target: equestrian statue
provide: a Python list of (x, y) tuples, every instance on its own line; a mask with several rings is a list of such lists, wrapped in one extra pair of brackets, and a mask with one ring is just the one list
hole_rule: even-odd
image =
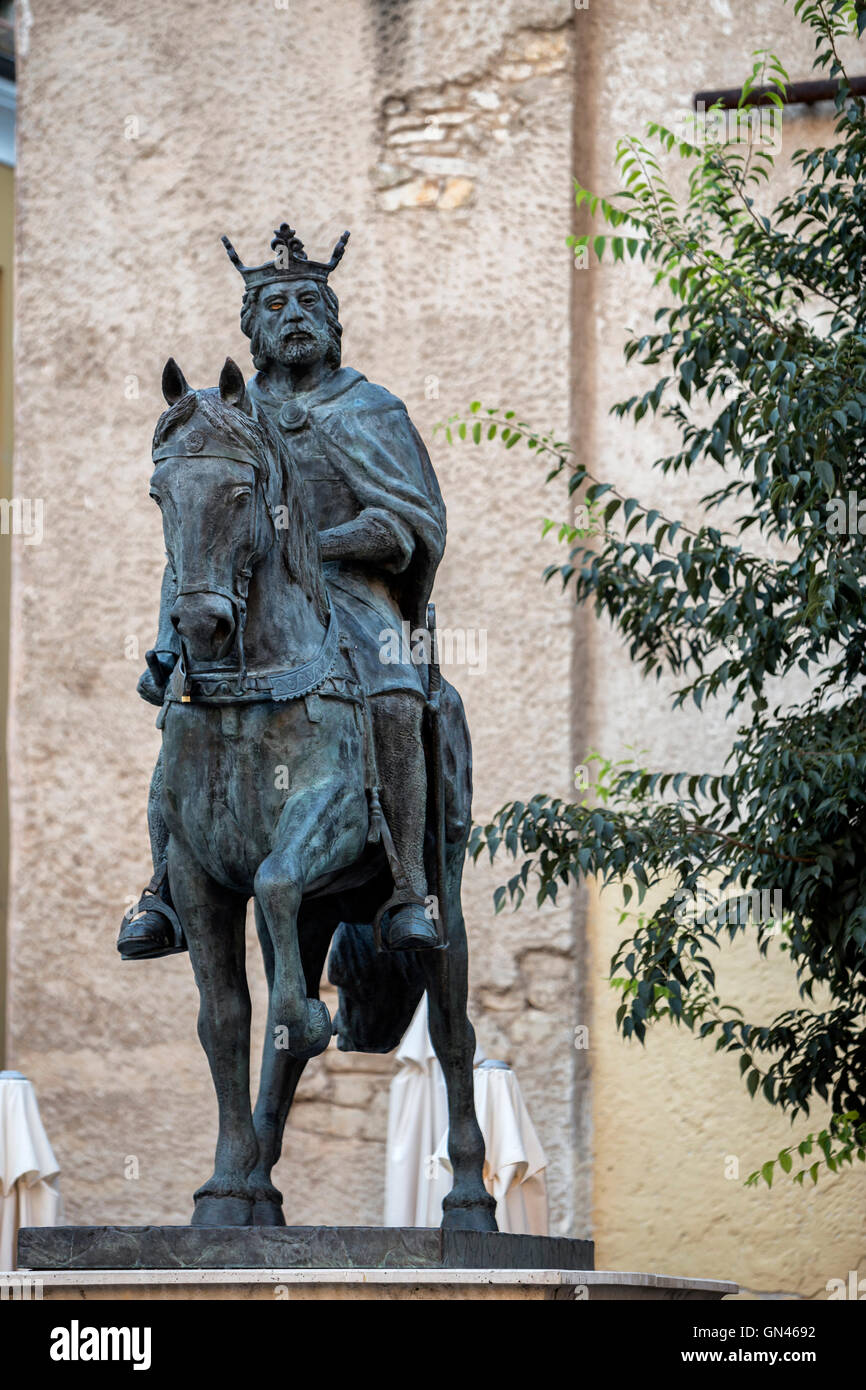
[[(495, 1203), (483, 1184), (484, 1143), (475, 1115), (473, 1088), (474, 1033), (467, 1015), (468, 955), (460, 885), (471, 820), (471, 748), (462, 701), (438, 670), (431, 591), (445, 543), (445, 508), (427, 452), (401, 401), (342, 362), (339, 305), (329, 281), (349, 238), (344, 232), (327, 264), (311, 261), (292, 228), (283, 222), (271, 243), (273, 261), (247, 267), (224, 236), (227, 253), (245, 282), (240, 325), (250, 341), (255, 373), (250, 380), (227, 358), (216, 388), (193, 389), (172, 358), (162, 373), (166, 409), (155, 427), (150, 495), (161, 509), (166, 555), (157, 638), (137, 690), (158, 709), (162, 743), (147, 803), (154, 877), (122, 923), (117, 949), (126, 961), (189, 952), (200, 996), (199, 1034), (210, 1065), (220, 1113), (214, 1173), (195, 1195), (193, 1226), (284, 1225), (282, 1197), (271, 1180), (292, 1099), (305, 1064), (336, 1038), (340, 1050), (384, 1053), (396, 1048), (426, 990), (432, 1041), (447, 1080), (452, 1188), (443, 1203), (443, 1228), (495, 1232)], [(268, 1018), (256, 1105), (250, 1103), (250, 999), (245, 970), (245, 922), (251, 897), (268, 986)], [(318, 993), (325, 961), (340, 1002), (333, 1023)], [(388, 639), (406, 623), (430, 640), (407, 651)]]

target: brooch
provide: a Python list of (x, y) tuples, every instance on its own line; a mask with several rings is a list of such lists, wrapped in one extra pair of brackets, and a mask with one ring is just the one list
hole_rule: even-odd
[(306, 409), (297, 403), (287, 402), (281, 406), (278, 417), (278, 422), (283, 429), (289, 431), (296, 431), (304, 427), (308, 421), (308, 413)]

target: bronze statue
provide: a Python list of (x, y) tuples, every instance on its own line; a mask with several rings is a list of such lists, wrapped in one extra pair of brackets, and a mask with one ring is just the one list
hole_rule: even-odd
[[(293, 230), (283, 223), (271, 243), (275, 260), (251, 269), (222, 238), (245, 283), (241, 320), (258, 371), (249, 384), (228, 358), (217, 389), (193, 391), (172, 359), (165, 366), (162, 388), (168, 405), (154, 432), (151, 494), (161, 508), (167, 555), (158, 636), (138, 691), (159, 707), (163, 741), (148, 800), (154, 875), (136, 910), (125, 917), (117, 947), (125, 959), (150, 958), (189, 949), (200, 993), (199, 1034), (208, 1056), (220, 1107), (215, 1174), (196, 1194), (193, 1225), (283, 1224), (282, 1198), (271, 1182), (289, 1108), (304, 1065), (336, 1035), (340, 1049), (385, 1052), (396, 1046), (426, 988), (432, 1039), (447, 1078), (453, 1187), (443, 1206), (444, 1227), (495, 1231), (494, 1203), (482, 1184), (484, 1149), (473, 1100), (474, 1033), (467, 1017), (467, 946), (459, 891), (471, 817), (471, 747), (460, 697), (439, 674), (428, 602), (445, 541), (445, 509), (426, 450), (401, 401), (340, 362), (339, 304), (327, 280), (346, 248), (345, 232), (327, 264), (309, 261)], [(243, 962), (246, 909), (251, 895), (269, 988), (269, 1016), (255, 1113), (249, 1105), (250, 1003)], [(414, 651), (395, 662), (389, 636), (405, 622), (430, 633), (430, 660), (418, 663)], [(333, 1025), (317, 989), (332, 940), (328, 974), (339, 990), (339, 1010)]]

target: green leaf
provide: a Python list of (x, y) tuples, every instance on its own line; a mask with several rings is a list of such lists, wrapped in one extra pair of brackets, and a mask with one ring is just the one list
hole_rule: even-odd
[[(522, 894), (545, 912), (561, 887), (592, 877), (599, 892), (612, 892), (624, 939), (611, 962), (621, 1035), (648, 1044), (661, 1022), (688, 1030), (721, 1055), (735, 1053), (746, 1093), (797, 1121), (841, 1095), (866, 1095), (862, 962), (866, 957), (866, 620), (866, 344), (862, 273), (866, 260), (866, 100), (853, 96), (839, 58), (862, 31), (866, 6), (797, 0), (787, 11), (793, 53), (814, 52), (814, 73), (839, 82), (834, 119), (810, 130), (810, 146), (785, 152), (785, 180), (770, 182), (774, 152), (758, 143), (685, 141), (657, 120), (643, 139), (624, 133), (615, 148), (620, 190), (603, 198), (574, 181), (575, 203), (587, 225), (567, 244), (633, 260), (622, 386), (601, 376), (595, 395), (614, 394), (602, 452), (587, 435), (568, 444), (524, 416), (524, 403), (465, 412), (473, 441), (483, 420), (489, 439), (528, 447), (507, 473), (507, 486), (534, 516), (538, 458), (556, 498), (545, 510), (566, 518), (572, 498), (588, 511), (556, 527), (567, 554), (541, 571), (581, 610), (579, 631), (606, 630), (646, 685), (607, 691), (604, 673), (588, 665), (587, 701), (616, 697), (636, 740), (672, 692), (674, 719), (686, 705), (693, 713), (659, 762), (640, 751), (605, 748), (585, 755), (573, 792), (557, 798), (518, 784), (489, 826), (473, 828), (469, 855), (519, 859), (502, 899), (519, 907)], [(803, 1137), (766, 1164), (798, 1183), (866, 1161), (866, 1127), (834, 1114), (825, 1130)], [(758, 51), (748, 61), (741, 114), (778, 122), (787, 75), (776, 55)], [(725, 966), (732, 945), (748, 939), (774, 967), (773, 988), (746, 994)], [(739, 921), (738, 899), (780, 894), (782, 916), (749, 909)], [(768, 106), (747, 108), (753, 85), (776, 85)], [(572, 622), (566, 613), (536, 635), (539, 648)], [(529, 702), (523, 736), (532, 757), (536, 706)], [(716, 750), (722, 719), (731, 755), (723, 766)], [(681, 498), (688, 499), (689, 525), (670, 515)], [(638, 497), (618, 495), (631, 476), (641, 478)], [(530, 545), (507, 565), (535, 565)], [(460, 416), (443, 428), (459, 435)], [(631, 427), (645, 431), (636, 449)], [(493, 477), (491, 498), (506, 484)]]

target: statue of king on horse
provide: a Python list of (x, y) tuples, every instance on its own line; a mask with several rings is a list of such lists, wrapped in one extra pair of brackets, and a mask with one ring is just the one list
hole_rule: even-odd
[[(407, 620), (414, 629), (426, 627), (428, 602), (445, 542), (445, 509), (427, 451), (402, 402), (352, 368), (342, 366), (338, 302), (327, 278), (343, 254), (348, 233), (341, 238), (328, 265), (310, 262), (292, 228), (283, 223), (271, 242), (275, 260), (256, 267), (244, 266), (226, 237), (222, 241), (245, 282), (240, 327), (249, 338), (256, 373), (247, 386), (249, 399), (286, 439), (320, 535), (326, 581), (364, 684), (369, 704), (382, 810), (393, 844), (394, 893), (382, 924), (381, 943), (385, 949), (430, 949), (441, 944), (434, 918), (438, 893), (426, 883), (423, 855), (427, 798), (427, 775), (422, 737), (422, 717), (427, 695), (427, 671), (408, 656), (393, 661), (394, 643), (387, 640)], [(151, 958), (184, 949), (173, 913), (165, 866), (166, 834), (160, 811), (162, 766), (158, 763), (149, 805), (155, 876), (138, 906), (123, 921), (118, 947), (124, 959)], [(184, 618), (178, 607), (177, 578), (169, 562), (164, 577), (157, 639), (138, 689), (146, 700), (162, 705), (167, 680), (180, 657)]]
[[(138, 687), (143, 698), (158, 706), (162, 746), (151, 784), (148, 814), (154, 874), (139, 903), (123, 922), (117, 948), (125, 959), (146, 959), (188, 950), (200, 994), (199, 1033), (212, 1073), (220, 1114), (214, 1173), (195, 1195), (194, 1226), (284, 1225), (281, 1196), (270, 1179), (303, 1066), (336, 1039), (340, 1049), (387, 1053), (397, 1046), (426, 990), (431, 1038), (447, 1080), (452, 1189), (442, 1204), (444, 1227), (496, 1231), (495, 1204), (483, 1183), (484, 1144), (473, 1106), (474, 1033), (466, 1012), (469, 964), (460, 886), (471, 821), (471, 748), (462, 703), (433, 660), (394, 660), (393, 634), (405, 623), (436, 629), (426, 607), (445, 542), (445, 509), (426, 450), (400, 401), (340, 362), (338, 303), (327, 281), (346, 247), (345, 233), (327, 264), (309, 261), (293, 230), (283, 223), (271, 243), (275, 260), (247, 268), (226, 241), (229, 256), (246, 281), (240, 325), (251, 341), (256, 373), (249, 383), (227, 358), (216, 388), (194, 390), (173, 358), (162, 372), (166, 409), (153, 434), (151, 494), (161, 511), (167, 558), (157, 639)], [(268, 981), (268, 1015), (255, 1108), (250, 1105), (250, 996), (246, 978), (245, 929), (250, 899)], [(340, 1003), (334, 1022), (318, 993), (326, 960)]]

